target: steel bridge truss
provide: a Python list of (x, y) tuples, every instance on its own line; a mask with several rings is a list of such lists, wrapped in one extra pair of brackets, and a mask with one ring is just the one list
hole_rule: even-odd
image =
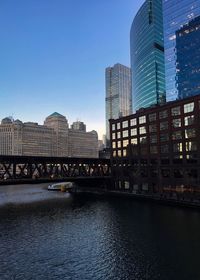
[(106, 159), (86, 158), (69, 158), (47, 157), (41, 157), (19, 156), (0, 156), (0, 181), (8, 180), (27, 179), (56, 179), (82, 177), (103, 177), (110, 176), (110, 160)]

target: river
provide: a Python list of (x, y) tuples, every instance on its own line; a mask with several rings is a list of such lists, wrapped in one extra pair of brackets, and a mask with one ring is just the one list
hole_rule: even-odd
[(174, 280), (181, 279), (200, 280), (199, 258), (200, 244), (200, 212), (196, 210), (165, 206), (144, 202), (140, 202), (127, 198), (107, 198), (100, 196), (91, 196), (80, 194), (76, 196), (59, 192), (47, 192), (45, 183), (41, 185), (0, 186), (0, 279), (21, 279), (25, 280), (32, 279), (36, 280), (45, 279), (93, 280), (100, 279), (104, 280), (111, 279), (116, 280), (133, 279), (138, 280), (149, 279)]

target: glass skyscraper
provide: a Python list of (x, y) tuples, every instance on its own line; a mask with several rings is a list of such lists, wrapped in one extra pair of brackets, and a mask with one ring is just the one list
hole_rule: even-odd
[(176, 37), (176, 31), (177, 31), (190, 21), (196, 17), (200, 15), (200, 0), (163, 0), (164, 36), (165, 60), (165, 65), (166, 87), (166, 95), (167, 101), (174, 100), (178, 98), (178, 88), (177, 75), (178, 71), (177, 66), (177, 60)]
[(162, 4), (162, 0), (146, 0), (139, 10), (134, 19), (131, 27), (130, 38), (130, 51), (131, 59), (132, 81), (132, 90), (133, 112), (143, 107), (147, 107), (151, 105), (162, 103), (165, 99), (165, 81), (163, 35), (163, 23)]
[(199, 94), (200, 94), (200, 16), (194, 19), (177, 31), (176, 32), (176, 44), (177, 66), (177, 80), (178, 98), (181, 99)]
[(109, 146), (110, 133), (109, 132), (109, 119), (116, 119), (120, 117), (129, 115), (132, 113), (132, 109), (131, 86), (131, 72), (130, 68), (125, 66), (118, 63), (111, 67), (106, 68), (105, 74), (106, 86), (106, 127), (106, 146)]

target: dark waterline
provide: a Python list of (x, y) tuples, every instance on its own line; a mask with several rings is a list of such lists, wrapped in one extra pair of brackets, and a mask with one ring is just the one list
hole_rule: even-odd
[(118, 198), (108, 200), (79, 195), (75, 197), (68, 196), (63, 199), (58, 198), (30, 204), (10, 204), (0, 208), (0, 279), (71, 279), (83, 280), (104, 279), (152, 279), (164, 279), (168, 280), (179, 279), (200, 280), (199, 260), (200, 244), (199, 240), (200, 232), (200, 212), (192, 210), (157, 205)]

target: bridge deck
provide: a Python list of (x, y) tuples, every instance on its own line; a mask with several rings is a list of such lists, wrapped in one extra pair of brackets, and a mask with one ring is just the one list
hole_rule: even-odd
[(22, 156), (0, 156), (0, 184), (10, 184), (18, 182), (34, 182), (32, 183), (41, 182), (50, 182), (69, 181), (92, 180), (103, 179), (111, 175), (110, 160), (106, 159), (92, 158), (80, 158), (44, 157)]

